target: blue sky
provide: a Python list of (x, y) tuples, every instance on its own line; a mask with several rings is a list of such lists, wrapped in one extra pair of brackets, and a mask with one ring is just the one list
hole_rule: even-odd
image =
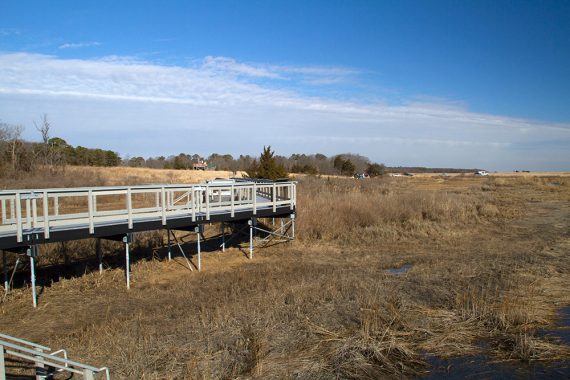
[(264, 144), (270, 144), (281, 154), (320, 152), (330, 154), (350, 151), (390, 165), (461, 166), (494, 169), (570, 170), (570, 31), (570, 2), (559, 1), (405, 1), (391, 2), (369, 1), (135, 1), (0, 1), (0, 120), (25, 126), (28, 138), (37, 138), (32, 122), (45, 112), (52, 121), (54, 133), (77, 145), (105, 147), (130, 155), (228, 152), (234, 154), (257, 154)]

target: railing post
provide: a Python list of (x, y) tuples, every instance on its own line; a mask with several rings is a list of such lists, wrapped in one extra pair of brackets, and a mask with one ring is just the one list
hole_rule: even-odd
[(272, 194), (273, 210), (274, 214), (276, 211), (276, 192), (277, 186), (276, 188), (276, 183), (273, 183), (272, 190)]
[(210, 186), (206, 185), (205, 193), (206, 201), (206, 220), (210, 220), (210, 200), (209, 187)]
[(88, 190), (88, 209), (89, 229), (89, 233), (92, 234), (94, 233), (94, 229), (93, 210), (93, 197), (92, 190)]
[(43, 196), (43, 209), (44, 229), (44, 235), (45, 239), (49, 239), (50, 237), (49, 215), (49, 200), (47, 191), (44, 191)]
[(294, 206), (293, 193), (294, 184), (292, 183), (289, 184), (289, 189), (288, 193), (290, 200), (290, 210), (293, 210)]
[(59, 199), (58, 195), (55, 195), (54, 198), (54, 214), (55, 216), (59, 216)]
[(296, 190), (296, 186), (297, 185), (293, 184), (293, 205), (296, 206), (296, 197), (297, 195)]
[[(35, 375), (36, 380), (42, 380), (46, 379), (45, 372), (45, 368), (44, 364), (40, 361), (36, 362), (35, 363), (35, 367), (36, 377)], [(44, 351), (40, 348), (33, 348), (40, 353)], [(42, 357), (38, 355), (39, 356), (35, 356), (36, 359), (41, 360), (42, 360)]]
[(196, 191), (194, 187), (194, 186), (191, 187), (192, 197), (192, 211), (191, 209), (192, 217), (192, 221), (195, 221), (196, 219)]
[(230, 199), (231, 197), (230, 209), (231, 217), (232, 219), (235, 215), (235, 200), (234, 202), (235, 194), (234, 195), (235, 188), (233, 184), (231, 186), (231, 194)]
[(127, 189), (127, 202), (128, 222), (128, 228), (131, 229), (133, 228), (132, 211), (132, 196), (131, 189), (129, 186)]
[(7, 215), (6, 208), (6, 200), (3, 198), (1, 201), (1, 206), (0, 206), (2, 209), (2, 224), (6, 224), (6, 219)]
[(160, 196), (161, 198), (161, 203), (162, 221), (162, 225), (166, 225), (166, 202), (165, 204), (166, 199), (165, 194), (165, 190), (164, 186), (162, 187), (161, 188)]
[(37, 200), (34, 194), (34, 198), (31, 200), (32, 206), (32, 225), (34, 229), (37, 228)]
[(31, 201), (29, 197), (25, 199), (26, 215), (26, 220), (27, 228), (30, 229), (31, 227)]
[(6, 380), (5, 366), (4, 349), (4, 348), (1, 344), (0, 347), (0, 380)]
[(252, 198), (253, 196), (253, 215), (256, 215), (257, 211), (257, 186), (255, 182), (253, 184), (253, 188), (252, 192), (253, 192)]
[(84, 369), (83, 374), (83, 379), (86, 380), (94, 380), (94, 375), (92, 370), (88, 369)]
[(12, 220), (15, 219), (15, 199), (10, 199), (10, 217)]
[(23, 230), (22, 232), (23, 226), (21, 204), (21, 193), (17, 191), (16, 196), (16, 215), (17, 237), (17, 242), (22, 242), (23, 238)]

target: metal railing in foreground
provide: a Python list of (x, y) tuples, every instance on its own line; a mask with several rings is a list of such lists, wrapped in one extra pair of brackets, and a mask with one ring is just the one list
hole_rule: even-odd
[(208, 221), (212, 214), (222, 213), (231, 214), (232, 219), (237, 211), (252, 211), (254, 215), (261, 209), (272, 209), (274, 213), (278, 207), (289, 206), (292, 211), (296, 203), (296, 182), (277, 182), (235, 181), (231, 180), (190, 185), (153, 185), (118, 187), (65, 188), (54, 189), (20, 190), (0, 191), (0, 236), (15, 235), (19, 244), (28, 233), (43, 234), (45, 239), (49, 239), (51, 231), (55, 229), (75, 228), (79, 226), (88, 227), (91, 235), (98, 226), (116, 223), (126, 223), (131, 230), (134, 222), (150, 219), (161, 220), (165, 226), (168, 218), (191, 216), (193, 222), (197, 219)]
[(67, 353), (64, 349), (51, 352), (51, 348), (25, 340), (17, 338), (4, 334), (0, 334), (0, 380), (6, 380), (6, 372), (5, 357), (6, 355), (32, 362), (35, 366), (36, 375), (36, 379), (52, 379), (55, 374), (61, 372), (65, 372), (82, 375), (85, 380), (93, 380), (96, 374), (103, 374), (107, 380), (110, 379), (109, 369), (105, 367), (99, 368), (67, 359)]

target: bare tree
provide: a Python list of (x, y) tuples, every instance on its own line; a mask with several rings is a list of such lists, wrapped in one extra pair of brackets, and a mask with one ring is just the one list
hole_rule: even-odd
[(41, 147), (37, 153), (41, 165), (49, 167), (50, 172), (54, 173), (56, 171), (61, 168), (64, 168), (64, 158), (60, 148), (53, 144), (50, 134), (51, 125), (48, 119), (47, 114), (43, 114), (39, 123), (33, 122), (36, 128), (41, 135), (42, 141)]
[(18, 167), (18, 147), (22, 145), (21, 137), (24, 127), (20, 125), (13, 125), (5, 123), (0, 123), (0, 153), (3, 160), (9, 155), (12, 170), (15, 172)]

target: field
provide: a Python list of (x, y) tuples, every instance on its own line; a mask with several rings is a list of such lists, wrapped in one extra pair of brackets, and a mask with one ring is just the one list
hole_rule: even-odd
[[(298, 240), (256, 250), (251, 261), (238, 246), (222, 252), (212, 250), (203, 256), (203, 272), (189, 271), (181, 257), (169, 262), (164, 260), (163, 235), (156, 233), (141, 234), (137, 239), (131, 291), (125, 290), (120, 244), (105, 243), (107, 269), (101, 274), (95, 271), (93, 241), (48, 246), (40, 259), (44, 278), (37, 311), (31, 307), (29, 287), (20, 287), (0, 304), (0, 331), (55, 347), (66, 347), (75, 359), (111, 368), (113, 378), (146, 379), (183, 378), (242, 378), (361, 379), (422, 377), (434, 370), (429, 357), (446, 358), (469, 355), (483, 355), (491, 361), (506, 361), (516, 366), (539, 362), (547, 366), (570, 358), (570, 349), (564, 342), (542, 333), (556, 323), (560, 308), (570, 305), (570, 177), (554, 175), (448, 176), (386, 177), (360, 181), (341, 178), (298, 177)], [(70, 168), (46, 185), (42, 178), (29, 178), (6, 186), (101, 185), (133, 183), (196, 181), (192, 172), (150, 170)], [(206, 231), (213, 239), (218, 235), (217, 225)], [(386, 271), (406, 265), (407, 271)]]

